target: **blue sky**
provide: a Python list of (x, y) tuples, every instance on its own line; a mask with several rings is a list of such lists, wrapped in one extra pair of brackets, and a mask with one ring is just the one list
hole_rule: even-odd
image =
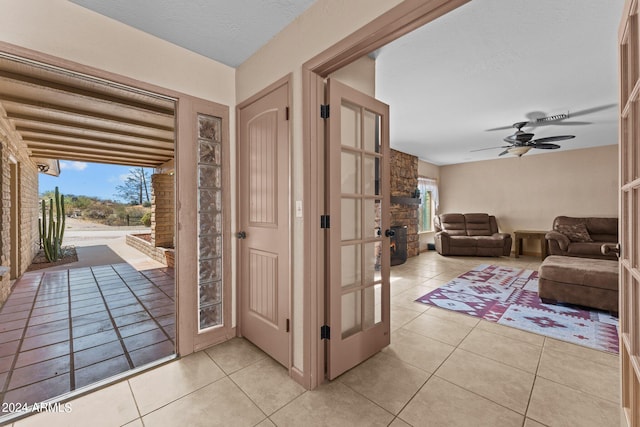
[(115, 187), (122, 184), (123, 180), (128, 174), (133, 167), (73, 161), (68, 161), (60, 160), (61, 171), (60, 176), (55, 177), (44, 174), (39, 174), (39, 193), (41, 194), (46, 191), (53, 191), (57, 185), (63, 194), (68, 194), (90, 196), (94, 196), (103, 199), (108, 199), (117, 200)]

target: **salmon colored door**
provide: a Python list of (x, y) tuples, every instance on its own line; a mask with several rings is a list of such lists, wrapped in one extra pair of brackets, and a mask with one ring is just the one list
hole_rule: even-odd
[(623, 424), (635, 427), (640, 426), (640, 89), (640, 40), (638, 24), (638, 1), (626, 0), (625, 7), (619, 32), (620, 56), (620, 148), (620, 241), (621, 245), (620, 270), (620, 346), (622, 385), (622, 403), (624, 414)]
[(323, 225), (328, 228), (328, 313), (326, 333), (328, 350), (327, 371), (328, 378), (332, 379), (368, 358), (390, 343), (390, 302), (389, 279), (390, 256), (389, 225), (389, 121), (388, 106), (337, 81), (328, 79), (329, 98), (327, 174), (328, 204), (329, 218), (323, 220)]
[(288, 118), (289, 82), (284, 80), (239, 107), (239, 222), (238, 226), (240, 307), (240, 333), (286, 367), (290, 366), (289, 312), (290, 308), (290, 264), (289, 247), (290, 243), (289, 224), (289, 139)]

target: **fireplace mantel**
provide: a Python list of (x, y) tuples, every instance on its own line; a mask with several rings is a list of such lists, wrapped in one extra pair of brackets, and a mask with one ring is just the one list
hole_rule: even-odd
[(395, 204), (409, 206), (414, 206), (416, 207), (420, 205), (421, 199), (419, 198), (408, 197), (396, 196), (391, 196), (390, 200), (392, 204)]

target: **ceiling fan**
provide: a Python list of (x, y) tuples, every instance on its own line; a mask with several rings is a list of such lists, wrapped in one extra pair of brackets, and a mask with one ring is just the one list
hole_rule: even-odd
[[(594, 113), (612, 108), (617, 106), (617, 104), (607, 104), (581, 110), (552, 115), (549, 115), (541, 111), (532, 111), (526, 114), (527, 121), (524, 122), (526, 127), (535, 127), (551, 125), (560, 126), (566, 126), (587, 125), (592, 124), (592, 122), (569, 120), (565, 119), (573, 119), (580, 116), (589, 115)], [(493, 131), (509, 129), (516, 126), (515, 125), (497, 127), (485, 130), (488, 131)]]
[[(575, 138), (575, 135), (560, 135), (533, 139), (534, 135), (535, 134), (523, 131), (522, 128), (530, 125), (530, 122), (523, 121), (521, 122), (514, 123), (512, 127), (516, 129), (515, 133), (502, 139), (510, 145), (473, 150), (471, 151), (480, 151), (498, 148), (502, 148), (506, 149), (498, 155), (512, 154), (520, 157), (525, 154), (530, 150), (534, 148), (539, 149), (556, 149), (561, 148), (560, 146), (551, 142), (555, 142)], [(550, 120), (560, 120), (555, 117)]]

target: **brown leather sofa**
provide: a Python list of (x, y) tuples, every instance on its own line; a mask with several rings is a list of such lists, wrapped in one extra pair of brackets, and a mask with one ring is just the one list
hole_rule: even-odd
[(512, 241), (511, 235), (507, 233), (499, 233), (495, 217), (484, 213), (471, 213), (465, 214), (449, 213), (434, 216), (434, 224), (436, 233), (434, 238), (436, 250), (442, 255), (485, 256), (510, 256)]
[(600, 247), (605, 243), (614, 245), (618, 243), (618, 218), (575, 217), (559, 216), (554, 219), (553, 226), (553, 230), (548, 232), (545, 236), (548, 242), (549, 250), (549, 255), (557, 255), (575, 257), (617, 260), (616, 253), (603, 254)]

